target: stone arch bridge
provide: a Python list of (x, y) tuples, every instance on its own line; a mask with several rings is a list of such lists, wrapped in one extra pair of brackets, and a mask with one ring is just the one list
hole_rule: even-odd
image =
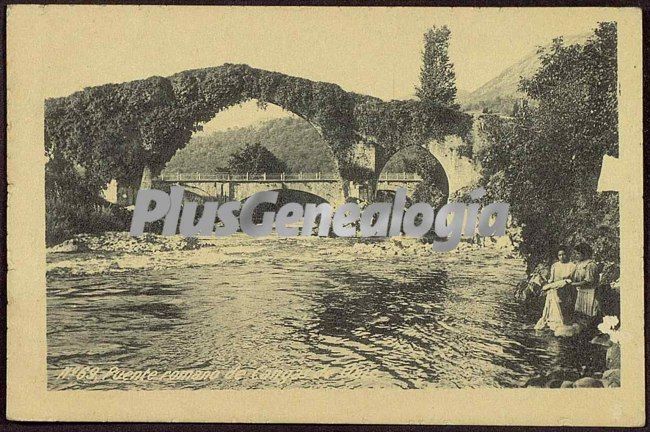
[(479, 140), (475, 135), (476, 123), (471, 116), (454, 108), (413, 100), (384, 101), (374, 97), (346, 91), (336, 84), (313, 81), (276, 72), (253, 68), (243, 64), (225, 64), (217, 67), (184, 71), (168, 77), (155, 77), (123, 83), (91, 87), (65, 97), (49, 99), (45, 101), (45, 141), (47, 155), (68, 158), (94, 176), (92, 184), (107, 184), (114, 178), (118, 182), (142, 188), (151, 186), (151, 180), (158, 175), (177, 150), (185, 146), (195, 131), (225, 109), (250, 100), (257, 100), (261, 105), (272, 104), (297, 115), (313, 126), (323, 139), (336, 164), (340, 187), (345, 198), (373, 199), (380, 182), (380, 174), (390, 159), (402, 149), (413, 146), (425, 148), (439, 161), (439, 169), (446, 177), (450, 194), (478, 179), (478, 164), (459, 149), (463, 146), (476, 146)]

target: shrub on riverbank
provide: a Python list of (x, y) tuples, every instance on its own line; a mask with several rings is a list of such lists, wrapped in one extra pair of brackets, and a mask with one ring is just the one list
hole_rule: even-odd
[(552, 257), (558, 245), (586, 242), (594, 246), (597, 260), (619, 262), (618, 197), (614, 192), (596, 193), (603, 155), (618, 155), (618, 115), (616, 89), (617, 76), (616, 27), (614, 23), (601, 23), (591, 38), (583, 45), (564, 45), (561, 38), (555, 40), (551, 47), (540, 52), (541, 67), (531, 79), (522, 80), (521, 89), (528, 97), (530, 102), (517, 107), (513, 118), (505, 119), (487, 115), (483, 117), (483, 132), (489, 143), (476, 154), (484, 170), (481, 185), (487, 187), (487, 201), (501, 200), (510, 203), (510, 211), (516, 223), (522, 227), (521, 251), (527, 259), (529, 270)]
[(46, 245), (50, 246), (66, 240), (80, 233), (98, 233), (110, 230), (128, 230), (131, 217), (130, 212), (118, 206), (103, 200), (96, 192), (97, 185), (89, 185), (89, 179), (69, 162), (60, 157), (54, 157), (46, 163), (45, 172)]
[(46, 198), (46, 245), (50, 246), (71, 238), (76, 234), (83, 233), (99, 233), (109, 230), (128, 230), (128, 224), (130, 220), (129, 212), (115, 205), (107, 203), (78, 203), (59, 200), (55, 198)]

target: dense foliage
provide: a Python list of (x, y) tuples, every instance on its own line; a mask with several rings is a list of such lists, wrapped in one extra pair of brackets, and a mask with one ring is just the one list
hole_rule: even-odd
[(383, 172), (415, 172), (423, 179), (416, 187), (412, 197), (413, 202), (425, 202), (431, 204), (436, 210), (447, 202), (449, 186), (447, 177), (443, 167), (427, 149), (420, 147), (411, 147), (398, 151), (386, 165)]
[(501, 199), (511, 204), (511, 214), (522, 226), (523, 248), (531, 266), (553, 255), (556, 245), (587, 241), (593, 245), (599, 259), (618, 261), (619, 248), (618, 217), (618, 196), (614, 193), (596, 193), (603, 155), (618, 155), (616, 26), (611, 23), (601, 23), (586, 44), (564, 45), (561, 39), (556, 39), (550, 48), (540, 51), (541, 67), (533, 77), (522, 81), (521, 87), (531, 101), (516, 108), (513, 119), (504, 119), (493, 116), (483, 116), (483, 127), (490, 144), (477, 155), (481, 163), (490, 200)]
[(50, 158), (61, 157), (84, 168), (87, 172), (86, 181), (98, 189), (114, 178), (122, 182), (137, 183), (145, 162), (158, 167), (173, 155), (175, 145), (190, 137), (192, 130), (183, 131), (185, 124), (181, 121), (174, 127), (166, 120), (173, 115), (174, 94), (170, 82), (164, 78), (155, 77), (118, 85), (112, 84), (86, 89), (65, 98), (45, 100), (45, 137), (46, 153)]
[(451, 32), (445, 25), (439, 28), (433, 27), (424, 34), (424, 47), (422, 55), (423, 63), (420, 74), (420, 86), (416, 88), (416, 95), (421, 101), (446, 106), (452, 106), (456, 108), (455, 101), (457, 92), (455, 82), (455, 73), (453, 65), (450, 61), (448, 53), (449, 41)]
[(394, 100), (387, 102), (369, 102), (356, 107), (357, 126), (360, 133), (370, 139), (375, 145), (377, 158), (384, 163), (401, 149), (414, 146), (425, 147), (429, 141), (434, 139), (441, 140), (446, 136), (453, 135), (459, 136), (467, 140), (471, 140), (472, 117), (457, 110), (433, 103), (428, 103), (412, 100)]
[(129, 213), (118, 206), (110, 204), (97, 195), (96, 190), (85, 183), (85, 177), (79, 168), (74, 166), (64, 159), (60, 158), (54, 158), (45, 166), (46, 234), (46, 245), (53, 245), (65, 240), (78, 233), (93, 233), (108, 230), (127, 230), (130, 217)]
[(275, 156), (273, 153), (259, 143), (254, 143), (246, 146), (230, 156), (228, 160), (228, 171), (232, 173), (249, 173), (253, 174), (270, 173), (282, 173), (287, 171), (286, 164)]
[(313, 126), (299, 118), (286, 117), (266, 121), (261, 124), (215, 132), (211, 134), (194, 136), (186, 146), (178, 151), (165, 167), (164, 172), (200, 172), (204, 173), (223, 172), (228, 170), (227, 160), (230, 156), (240, 150), (248, 143), (260, 143), (275, 155), (287, 165), (287, 172), (313, 172), (331, 173), (336, 172), (336, 161), (326, 143)]

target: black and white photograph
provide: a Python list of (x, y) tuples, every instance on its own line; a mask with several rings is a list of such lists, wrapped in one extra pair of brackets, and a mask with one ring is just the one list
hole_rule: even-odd
[[(43, 257), (46, 394), (92, 396), (115, 391), (141, 395), (158, 391), (341, 390), (480, 390), (519, 389), (545, 398), (608, 399), (612, 388), (638, 395), (639, 376), (622, 373), (626, 361), (643, 364), (643, 319), (623, 306), (643, 296), (642, 276), (636, 254), (626, 253), (621, 238), (625, 216), (637, 223), (621, 203), (638, 191), (626, 178), (641, 183), (641, 163), (629, 164), (636, 148), (620, 124), (635, 121), (621, 102), (629, 94), (621, 76), (636, 76), (621, 51), (638, 45), (624, 13), (611, 9), (459, 9), (415, 8), (71, 6), (43, 8), (42, 70), (41, 160)], [(592, 414), (605, 423), (625, 423), (614, 408)], [(549, 424), (572, 424), (572, 418), (556, 419), (549, 409)], [(576, 419), (588, 415), (576, 407)]]

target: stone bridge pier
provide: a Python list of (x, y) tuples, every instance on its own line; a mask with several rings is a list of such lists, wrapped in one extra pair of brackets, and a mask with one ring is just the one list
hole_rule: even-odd
[[(460, 137), (454, 136), (449, 136), (443, 141), (430, 141), (427, 145), (428, 150), (440, 163), (447, 177), (450, 198), (455, 193), (462, 189), (474, 184), (481, 178), (479, 165), (468, 157), (461, 154), (460, 150), (463, 146), (463, 142)], [(478, 139), (475, 135), (475, 143)]]
[(383, 191), (387, 191), (394, 192), (398, 189), (401, 188), (405, 189), (408, 197), (412, 197), (416, 187), (420, 180), (410, 179), (412, 178), (399, 180), (401, 174), (397, 173), (388, 178), (380, 178), (377, 184), (376, 188), (376, 192)]

